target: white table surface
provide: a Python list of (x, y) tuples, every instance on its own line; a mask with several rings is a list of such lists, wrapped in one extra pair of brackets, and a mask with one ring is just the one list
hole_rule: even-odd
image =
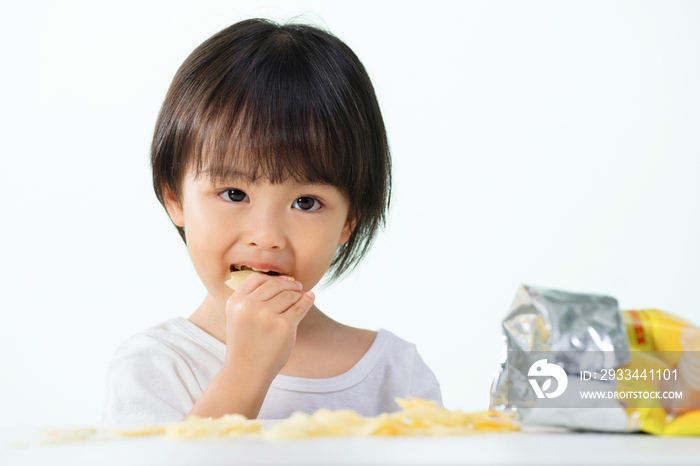
[(450, 437), (336, 438), (331, 437), (296, 440), (273, 441), (253, 438), (242, 438), (219, 440), (172, 440), (162, 436), (126, 438), (97, 442), (63, 443), (48, 445), (39, 443), (44, 427), (0, 427), (0, 465), (147, 465), (373, 465), (583, 465), (600, 464), (623, 465), (700, 465), (700, 437), (659, 437), (643, 434), (608, 434), (571, 432), (561, 429), (539, 429), (526, 427), (522, 432)]

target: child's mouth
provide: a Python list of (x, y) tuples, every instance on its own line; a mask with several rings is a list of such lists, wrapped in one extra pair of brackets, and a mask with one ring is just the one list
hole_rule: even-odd
[(257, 272), (263, 273), (272, 276), (277, 276), (282, 275), (279, 273), (274, 271), (262, 269), (258, 269), (256, 268), (238, 264), (232, 264), (230, 267), (230, 272), (238, 271), (243, 270), (251, 270)]

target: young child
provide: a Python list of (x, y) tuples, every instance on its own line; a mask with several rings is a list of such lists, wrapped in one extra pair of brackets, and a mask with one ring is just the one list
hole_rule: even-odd
[[(372, 84), (357, 56), (338, 38), (314, 27), (293, 24), (280, 26), (265, 20), (246, 20), (230, 26), (204, 42), (186, 59), (173, 80), (156, 123), (151, 156), (155, 192), (185, 242), (196, 270), (208, 293), (189, 319), (178, 317), (139, 333), (121, 345), (110, 363), (103, 422), (179, 421), (190, 416), (216, 417), (236, 412), (252, 419), (282, 419), (298, 410), (311, 413), (319, 409), (352, 409), (365, 417), (398, 410), (393, 397), (414, 396), (442, 403), (438, 381), (412, 345), (384, 329), (373, 331), (349, 327), (333, 320), (315, 307), (312, 289), (326, 273), (334, 280), (353, 268), (366, 253), (385, 217), (390, 193), (390, 159), (384, 125)], [(259, 269), (233, 291), (224, 283), (235, 269)]]

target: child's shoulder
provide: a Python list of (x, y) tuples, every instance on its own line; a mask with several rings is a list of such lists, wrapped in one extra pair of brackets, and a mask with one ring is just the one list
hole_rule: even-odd
[[(306, 338), (298, 338), (292, 357), (280, 374), (293, 377), (310, 378), (328, 378), (340, 376), (360, 366), (373, 366), (383, 360), (394, 360), (397, 356), (412, 359), (416, 346), (404, 340), (385, 329), (371, 330), (353, 327), (336, 322), (329, 319), (325, 324), (322, 331), (313, 332)], [(313, 365), (307, 362), (314, 361)]]
[(369, 349), (375, 340), (379, 332), (372, 330), (353, 327), (342, 325), (343, 328), (339, 329), (342, 336), (339, 340), (344, 342), (346, 346), (360, 347), (361, 348)]
[(358, 360), (368, 352), (370, 348), (381, 353), (388, 351), (393, 352), (403, 352), (410, 349), (415, 349), (415, 345), (405, 340), (388, 330), (381, 328), (376, 331), (348, 326), (342, 324), (338, 324), (332, 333), (331, 341), (334, 348), (339, 352), (350, 354)]
[[(182, 317), (177, 317), (156, 325), (135, 334), (126, 340), (118, 347), (116, 354), (140, 353), (157, 350), (178, 353), (196, 348), (200, 351), (217, 354), (222, 353), (224, 349), (222, 344), (214, 339)], [(217, 343), (219, 343), (221, 347), (217, 347)]]
[(372, 365), (379, 363), (383, 361), (383, 364), (411, 364), (417, 353), (416, 345), (407, 341), (388, 330), (383, 328), (374, 331), (351, 327), (348, 331), (341, 349), (349, 355), (351, 360), (356, 364), (362, 360), (366, 363)]

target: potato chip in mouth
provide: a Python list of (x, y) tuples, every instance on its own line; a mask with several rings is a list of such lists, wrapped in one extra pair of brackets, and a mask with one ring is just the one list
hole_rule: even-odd
[(232, 264), (230, 267), (230, 272), (239, 271), (243, 271), (247, 270), (262, 273), (268, 275), (275, 276), (282, 275), (275, 271), (268, 270), (262, 269), (257, 269), (246, 265)]
[[(259, 273), (268, 275), (273, 276), (279, 276), (280, 274), (276, 272), (270, 271), (266, 271), (249, 267), (245, 265), (241, 266), (237, 264), (233, 264), (231, 267), (231, 278), (224, 283), (229, 287), (234, 290), (250, 275), (254, 273)], [(288, 277), (288, 279), (294, 281), (294, 277)]]

